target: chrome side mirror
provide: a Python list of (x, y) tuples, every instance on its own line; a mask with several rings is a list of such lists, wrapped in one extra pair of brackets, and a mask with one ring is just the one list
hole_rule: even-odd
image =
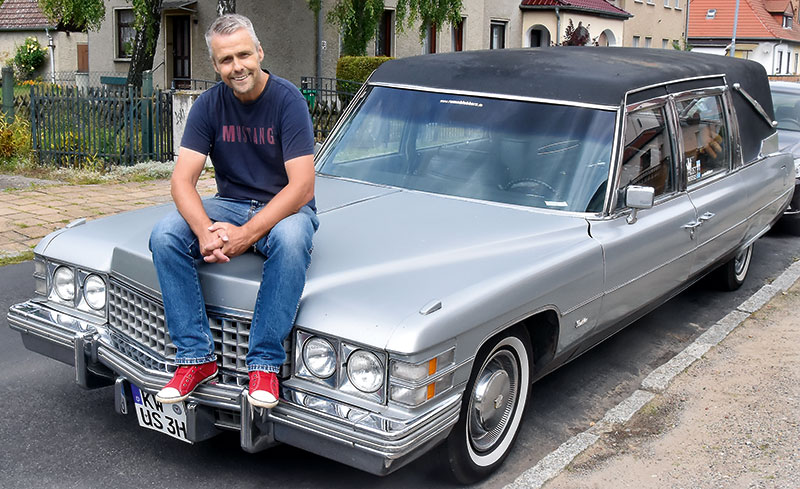
[(652, 208), (654, 204), (655, 189), (652, 187), (629, 185), (625, 191), (625, 205), (633, 210), (627, 218), (627, 224), (634, 224), (637, 220), (637, 216), (638, 210)]

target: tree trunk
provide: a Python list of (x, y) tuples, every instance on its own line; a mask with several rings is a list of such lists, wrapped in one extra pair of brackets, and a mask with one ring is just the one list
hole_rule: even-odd
[(227, 14), (235, 13), (236, 9), (236, 0), (217, 0), (217, 15), (220, 16)]
[(133, 46), (133, 50), (128, 75), (127, 83), (136, 87), (141, 87), (142, 81), (142, 72), (153, 69), (153, 62), (160, 28), (161, 14), (161, 6), (162, 0), (142, 0), (143, 9), (142, 13), (143, 17), (143, 26), (137, 26)]

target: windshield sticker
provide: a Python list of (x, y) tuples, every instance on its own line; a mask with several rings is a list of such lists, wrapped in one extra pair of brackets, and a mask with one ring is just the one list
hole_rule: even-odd
[(445, 104), (449, 104), (466, 106), (482, 108), (484, 104), (465, 100), (463, 100), (440, 99), (440, 103)]
[(568, 203), (563, 201), (545, 201), (545, 204), (549, 207), (568, 207)]
[(692, 158), (688, 158), (686, 162), (687, 174), (687, 178), (688, 182), (692, 182), (701, 178), (701, 164), (700, 160), (692, 161)]

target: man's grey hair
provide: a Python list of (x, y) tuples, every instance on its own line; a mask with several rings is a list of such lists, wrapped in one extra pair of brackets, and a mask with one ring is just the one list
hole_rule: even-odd
[(211, 46), (211, 40), (214, 35), (229, 35), (241, 29), (245, 29), (252, 39), (256, 47), (260, 47), (260, 43), (255, 32), (251, 21), (246, 17), (236, 14), (226, 14), (219, 17), (210, 25), (205, 34), (205, 40), (208, 48), (209, 54), (213, 60), (213, 54)]

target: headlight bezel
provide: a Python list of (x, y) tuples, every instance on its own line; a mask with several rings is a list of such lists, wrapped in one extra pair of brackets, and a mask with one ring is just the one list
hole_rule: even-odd
[[(35, 265), (34, 278), (36, 282), (36, 294), (42, 296), (55, 307), (65, 312), (73, 311), (72, 313), (78, 312), (87, 314), (87, 318), (92, 317), (98, 319), (107, 319), (109, 282), (107, 273), (65, 262), (51, 260), (39, 255), (34, 255)], [(55, 275), (59, 269), (69, 270), (72, 275), (72, 280), (74, 291), (71, 299), (65, 299), (55, 290)], [(86, 298), (85, 293), (86, 280), (90, 277), (95, 277), (102, 282), (102, 294), (103, 298), (101, 307), (92, 307)]]
[[(292, 374), (294, 378), (300, 379), (324, 386), (333, 390), (374, 402), (386, 405), (388, 355), (385, 351), (379, 350), (331, 336), (307, 331), (297, 328), (295, 332)], [(347, 371), (347, 367), (350, 356), (357, 351), (364, 351), (373, 355), (377, 358), (382, 370), (382, 379), (378, 388), (371, 392), (366, 392), (359, 389), (350, 381)], [(305, 363), (303, 356), (304, 347), (312, 338), (319, 338), (328, 342), (336, 353), (336, 363), (335, 372), (327, 378), (322, 378), (313, 374)]]

